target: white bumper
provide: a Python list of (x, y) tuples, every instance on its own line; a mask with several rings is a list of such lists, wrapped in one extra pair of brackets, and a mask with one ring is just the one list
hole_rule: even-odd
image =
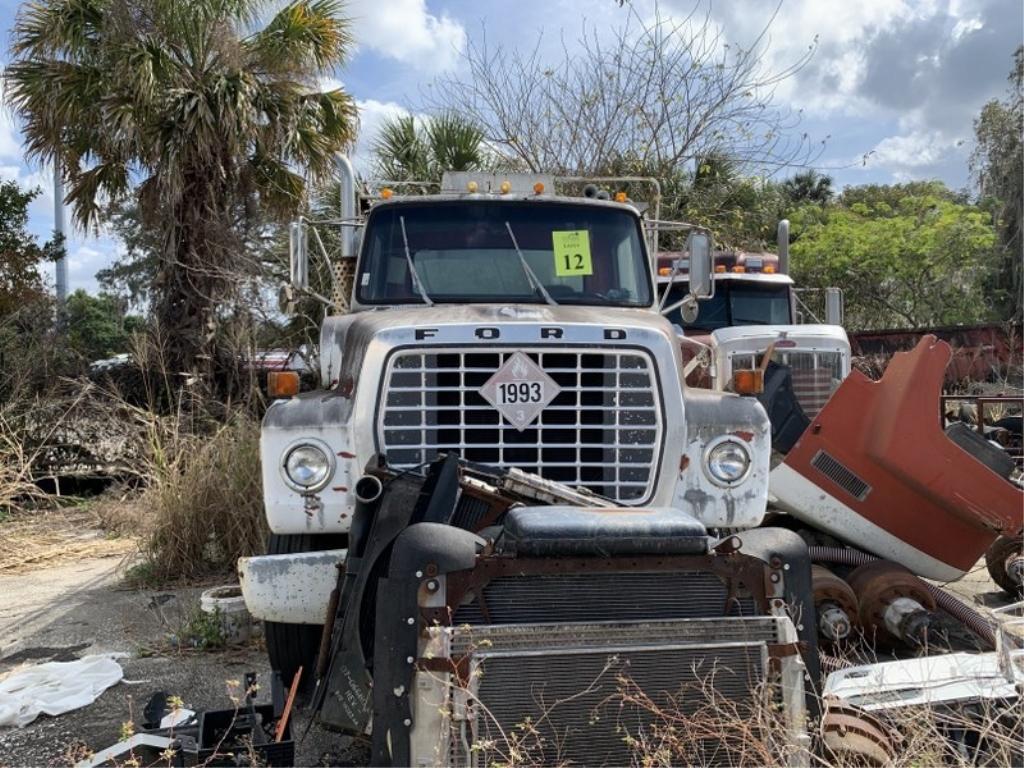
[(238, 559), (238, 574), (246, 606), (253, 617), (261, 620), (285, 623), (319, 625), (324, 623), (331, 592), (338, 585), (339, 567), (344, 561), (348, 550), (337, 549), (305, 553), (260, 556)]

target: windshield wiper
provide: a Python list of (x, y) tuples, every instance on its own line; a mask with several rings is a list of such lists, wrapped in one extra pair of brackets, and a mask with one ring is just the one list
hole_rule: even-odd
[(505, 224), (522, 267), (528, 281), (537, 293), (538, 291), (547, 304), (557, 306), (558, 304), (550, 295), (527, 262), (518, 244), (510, 224), (507, 220)]
[(403, 240), (405, 257), (410, 271), (414, 288), (420, 296), (424, 303), (432, 307), (435, 303), (431, 300), (426, 291), (415, 267), (409, 248), (404, 216), (400, 216), (399, 219)]

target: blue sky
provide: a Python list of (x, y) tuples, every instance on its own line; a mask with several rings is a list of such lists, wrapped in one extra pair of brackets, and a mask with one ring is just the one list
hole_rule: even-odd
[[(1013, 51), (1022, 41), (1024, 22), (1021, 0), (783, 0), (770, 31), (766, 63), (780, 69), (816, 44), (810, 63), (776, 90), (775, 103), (804, 111), (801, 129), (817, 140), (830, 136), (817, 164), (841, 185), (937, 178), (958, 189), (968, 183), (967, 159), (971, 149), (972, 121), (985, 101), (1005, 95)], [(559, 36), (572, 48), (585, 24), (598, 35), (624, 22), (628, 11), (612, 0), (349, 0), (348, 6), (358, 47), (347, 66), (333, 76), (357, 99), (361, 114), (361, 134), (356, 163), (365, 162), (367, 145), (385, 116), (421, 110), (424, 92), (435, 77), (461, 73), (464, 47), (485, 33), (490, 44), (531, 48), (543, 32), (545, 55), (560, 57)], [(54, 225), (50, 170), (24, 164), (18, 128), (10, 114), (0, 112), (0, 175), (44, 190), (31, 207), (31, 231), (45, 238)], [(712, 22), (726, 40), (745, 45), (765, 26), (776, 4), (765, 0), (707, 0)], [(108, 235), (73, 232), (69, 246), (70, 287), (96, 291), (95, 272), (112, 260), (120, 245)], [(640, 16), (686, 17), (695, 0), (633, 0), (633, 7)], [(0, 24), (6, 44), (20, 3), (0, 0)]]

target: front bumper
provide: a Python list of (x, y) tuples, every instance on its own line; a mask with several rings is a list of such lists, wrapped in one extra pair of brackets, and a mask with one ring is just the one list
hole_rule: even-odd
[(245, 603), (251, 615), (260, 620), (284, 623), (319, 625), (324, 623), (331, 592), (338, 585), (339, 569), (345, 561), (347, 549), (335, 549), (313, 552), (240, 558), (238, 562), (238, 575)]

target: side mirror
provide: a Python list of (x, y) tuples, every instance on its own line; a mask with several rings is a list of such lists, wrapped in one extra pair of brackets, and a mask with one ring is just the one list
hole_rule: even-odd
[(712, 257), (711, 248), (711, 239), (709, 233), (693, 231), (688, 235), (687, 248), (689, 252), (689, 277), (690, 295), (695, 299), (710, 298), (714, 294)]
[(289, 225), (289, 277), (291, 286), (298, 289), (303, 290), (308, 288), (309, 280), (308, 235), (307, 225), (301, 221), (295, 221)]
[(843, 294), (840, 288), (830, 287), (825, 289), (825, 323), (828, 325), (834, 325), (841, 326), (843, 323), (844, 308), (843, 303)]

